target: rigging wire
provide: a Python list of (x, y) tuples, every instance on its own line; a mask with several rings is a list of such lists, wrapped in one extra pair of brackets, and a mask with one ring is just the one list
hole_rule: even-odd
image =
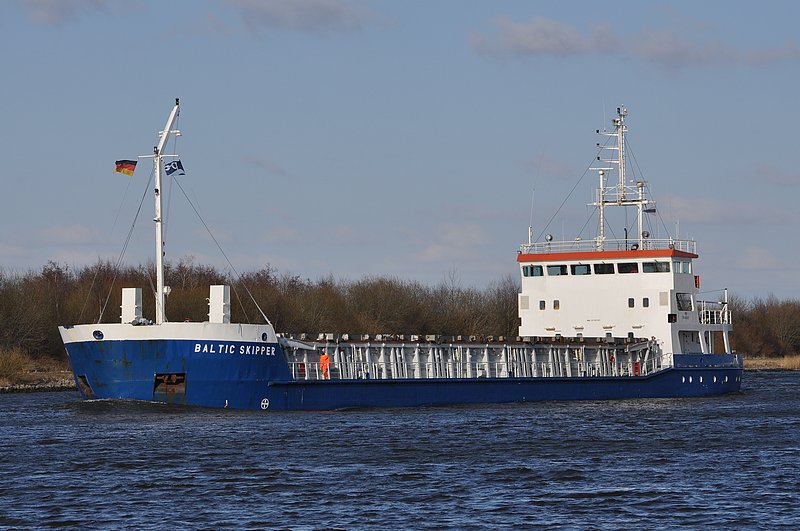
[[(167, 196), (167, 202), (164, 220), (164, 238), (165, 242), (168, 241), (167, 234), (170, 224), (169, 225), (170, 216), (173, 185), (175, 177), (170, 175), (165, 175), (169, 180), (169, 188)], [(177, 146), (178, 136), (177, 134), (172, 136), (172, 154), (177, 155), (178, 151)], [(180, 113), (179, 113), (176, 118), (174, 126), (175, 130), (179, 131)], [(179, 161), (181, 157), (177, 157)]]
[[(575, 190), (592, 167), (597, 159), (597, 155), (594, 157), (570, 191), (561, 203), (558, 208), (548, 221), (537, 237), (536, 241), (540, 240), (542, 236), (547, 230), (555, 218), (559, 213), (567, 201), (571, 196)], [(598, 152), (598, 154), (602, 151), (602, 147)]]
[[(629, 142), (626, 137), (626, 145), (627, 143), (630, 154), (635, 166), (638, 170), (641, 176), (643, 175), (635, 156), (630, 148)], [(661, 215), (660, 210), (656, 209), (656, 215), (660, 221), (667, 235), (671, 237), (670, 232), (665, 223)], [(645, 184), (645, 188), (646, 188), (649, 196), (654, 197), (648, 182), (642, 178), (642, 180)]]
[[(223, 249), (200, 214), (196, 206), (191, 200), (178, 179), (173, 179), (177, 185), (201, 222), (220, 252), (227, 262), (230, 268), (236, 276), (237, 280), (242, 280), (242, 276), (240, 275)], [(242, 283), (243, 287), (263, 318), (267, 324), (272, 325), (272, 324), (263, 311), (257, 302), (246, 284)], [(249, 320), (247, 316), (245, 308), (237, 291), (234, 286), (234, 291), (245, 314), (245, 317)]]
[[(116, 213), (112, 227), (109, 233), (113, 235), (113, 232), (115, 228), (128, 193), (134, 179), (129, 178), (121, 201)], [(95, 283), (100, 270), (99, 263), (97, 267), (85, 299), (79, 314), (78, 322), (81, 322), (86, 306), (91, 295), (91, 292)]]
[(155, 169), (151, 170), (149, 179), (145, 188), (137, 210), (121, 251), (115, 264), (114, 273), (109, 291), (100, 313), (97, 323), (101, 322), (105, 310), (110, 299), (114, 284), (118, 275), (121, 264), (128, 246), (132, 237), (135, 226), (142, 209), (142, 206), (147, 195), (147, 192), (153, 180)]

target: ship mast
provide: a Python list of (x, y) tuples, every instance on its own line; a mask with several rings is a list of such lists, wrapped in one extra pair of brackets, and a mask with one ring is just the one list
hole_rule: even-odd
[(179, 113), (179, 99), (175, 98), (175, 105), (168, 118), (163, 131), (159, 132), (160, 139), (154, 151), (155, 189), (154, 193), (155, 201), (156, 262), (156, 274), (157, 278), (155, 299), (156, 303), (155, 322), (160, 325), (166, 321), (165, 310), (165, 298), (168, 292), (169, 288), (164, 285), (164, 248), (162, 214), (162, 192), (163, 152), (171, 135), (179, 135), (180, 131), (172, 130)]
[(626, 185), (626, 153), (625, 134), (627, 130), (625, 123), (625, 118), (628, 113), (624, 106), (619, 106), (617, 110), (617, 117), (612, 120), (615, 130), (611, 132), (596, 130), (599, 135), (616, 137), (616, 144), (611, 146), (601, 146), (597, 144), (603, 150), (608, 150), (614, 152), (611, 158), (604, 159), (600, 156), (596, 157), (598, 161), (615, 165), (618, 174), (618, 185), (606, 187), (606, 172), (616, 169), (612, 167), (595, 168), (599, 173), (599, 186), (597, 200), (591, 204), (599, 208), (599, 222), (598, 235), (596, 239), (596, 248), (600, 251), (604, 250), (605, 238), (605, 206), (635, 206), (637, 210), (637, 234), (635, 248), (642, 250), (645, 246), (645, 240), (649, 235), (643, 226), (643, 212), (653, 212), (653, 201), (647, 199), (644, 194), (645, 183), (641, 181), (635, 182), (635, 187)]

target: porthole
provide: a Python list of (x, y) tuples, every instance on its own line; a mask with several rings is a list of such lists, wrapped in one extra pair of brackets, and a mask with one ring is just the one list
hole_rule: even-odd
[(693, 379), (693, 378), (691, 375), (689, 378), (689, 383), (692, 383)]
[(717, 378), (715, 375), (713, 378), (713, 382), (716, 383), (717, 383)]
[(682, 376), (681, 379), (682, 383), (685, 383), (686, 382), (686, 378)]
[(262, 341), (265, 341), (265, 343), (268, 339), (268, 335), (265, 331), (265, 333), (262, 333), (261, 337)]
[(703, 378), (701, 375), (699, 378), (699, 383), (702, 383), (703, 382)]
[(101, 340), (104, 338), (104, 334), (99, 330), (94, 330), (92, 336), (97, 340)]
[(725, 376), (724, 378), (724, 382), (727, 383), (728, 381), (728, 376)]

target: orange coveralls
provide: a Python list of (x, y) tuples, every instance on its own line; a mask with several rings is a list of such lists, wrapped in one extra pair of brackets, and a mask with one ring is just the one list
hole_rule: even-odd
[(330, 358), (327, 353), (323, 353), (320, 357), (320, 366), (322, 373), (323, 379), (329, 379)]

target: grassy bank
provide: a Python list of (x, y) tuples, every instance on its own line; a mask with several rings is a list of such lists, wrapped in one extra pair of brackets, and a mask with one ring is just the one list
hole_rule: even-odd
[(19, 349), (0, 350), (0, 392), (14, 392), (74, 389), (74, 381), (68, 363), (47, 357), (31, 357)]
[(744, 366), (745, 370), (800, 370), (800, 355), (777, 358), (745, 357), (744, 360)]

